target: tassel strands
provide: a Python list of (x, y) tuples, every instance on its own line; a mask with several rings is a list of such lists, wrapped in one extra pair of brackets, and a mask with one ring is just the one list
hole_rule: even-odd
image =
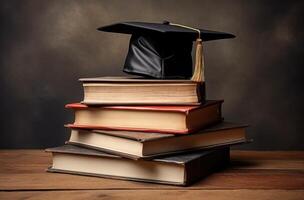
[(198, 38), (196, 41), (195, 61), (195, 65), (193, 75), (191, 79), (192, 81), (199, 82), (205, 82), (204, 67), (203, 47), (202, 43), (202, 39)]

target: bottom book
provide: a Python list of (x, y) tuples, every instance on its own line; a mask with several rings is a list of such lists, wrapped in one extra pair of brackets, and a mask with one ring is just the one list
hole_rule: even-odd
[(115, 155), (109, 154), (103, 152), (71, 145), (64, 145), (64, 146), (46, 149), (47, 152), (52, 152), (53, 158), (53, 162), (52, 166), (48, 168), (47, 172), (55, 172), (73, 174), (95, 176), (109, 178), (157, 183), (187, 186), (216, 171), (228, 165), (230, 158), (229, 152), (229, 147), (226, 147), (212, 150), (195, 152), (172, 156), (168, 156), (147, 161), (143, 160), (133, 160), (120, 157)]

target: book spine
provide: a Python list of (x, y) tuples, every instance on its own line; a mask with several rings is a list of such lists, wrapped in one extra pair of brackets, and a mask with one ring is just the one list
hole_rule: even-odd
[(202, 157), (199, 159), (193, 160), (187, 163), (185, 163), (185, 174), (184, 185), (189, 185), (212, 173), (222, 169), (229, 165), (230, 159), (230, 149), (229, 147), (225, 147), (220, 149), (215, 150), (211, 153)]
[(199, 102), (203, 104), (206, 102), (206, 89), (205, 82), (200, 82), (202, 83), (198, 83), (197, 87), (197, 91), (198, 101)]

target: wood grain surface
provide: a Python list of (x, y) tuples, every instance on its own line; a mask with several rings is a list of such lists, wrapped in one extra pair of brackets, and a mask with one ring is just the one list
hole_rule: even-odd
[(203, 197), (207, 199), (282, 199), (304, 199), (304, 152), (268, 151), (231, 151), (231, 165), (226, 169), (212, 175), (188, 187), (183, 187), (116, 180), (91, 177), (60, 174), (44, 172), (51, 163), (51, 154), (47, 153), (42, 150), (0, 150), (0, 199), (52, 199), (56, 196), (56, 199), (150, 199), (200, 199)]

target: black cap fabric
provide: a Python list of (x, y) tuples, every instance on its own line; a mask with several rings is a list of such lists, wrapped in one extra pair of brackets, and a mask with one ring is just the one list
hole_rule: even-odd
[[(182, 27), (168, 24), (170, 22), (158, 23), (130, 22), (123, 22), (97, 28), (101, 31), (118, 33), (131, 34), (132, 36), (130, 40), (129, 48), (124, 67), (124, 72), (137, 75), (146, 76), (150, 78), (166, 79), (175, 78), (187, 79), (192, 76), (192, 44), (199, 36), (197, 31)], [(203, 41), (231, 38), (235, 37), (234, 35), (227, 33), (199, 29), (200, 31), (200, 36)]]

